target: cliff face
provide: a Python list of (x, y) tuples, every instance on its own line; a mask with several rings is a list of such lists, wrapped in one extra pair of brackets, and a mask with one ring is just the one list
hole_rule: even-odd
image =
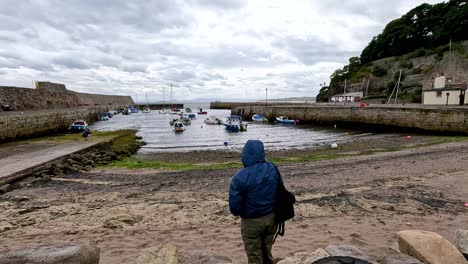
[[(360, 74), (360, 77), (354, 77), (347, 81), (347, 92), (364, 92), (365, 99), (370, 100), (374, 99), (380, 101), (387, 98), (390, 95), (399, 76), (400, 68), (402, 71), (399, 98), (401, 102), (411, 102), (418, 103), (421, 99), (421, 89), (424, 87), (431, 87), (433, 79), (442, 74), (448, 78), (452, 78), (452, 83), (468, 83), (468, 40), (457, 44), (457, 50), (448, 51), (441, 53), (417, 57), (417, 52), (415, 52), (401, 56), (382, 59), (372, 62), (364, 66), (360, 73), (367, 72), (367, 74)], [(344, 83), (332, 84), (327, 91), (322, 91), (319, 97), (328, 98), (336, 94), (344, 93)], [(377, 67), (380, 71), (380, 77), (374, 74)]]

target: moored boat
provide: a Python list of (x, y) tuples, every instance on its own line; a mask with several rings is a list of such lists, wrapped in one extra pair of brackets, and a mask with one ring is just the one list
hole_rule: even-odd
[(207, 118), (204, 121), (205, 124), (212, 125), (219, 125), (223, 124), (222, 120), (218, 118), (215, 116), (211, 116)]
[(297, 124), (298, 120), (290, 119), (288, 117), (284, 116), (278, 116), (280, 117), (276, 117), (276, 123), (285, 124), (289, 124), (293, 125)]
[(228, 131), (233, 132), (240, 132), (238, 131), (245, 132), (247, 129), (247, 123), (245, 123), (243, 122), (241, 117), (240, 116), (236, 116), (232, 115), (227, 117), (225, 122), (224, 125)]
[(201, 107), (199, 111), (197, 114), (200, 115), (207, 115), (207, 111), (203, 111), (203, 110)]
[(265, 117), (261, 115), (255, 114), (252, 117), (252, 121), (257, 122), (268, 122), (268, 119)]
[(181, 115), (182, 117), (190, 120), (194, 120), (196, 119), (196, 115), (193, 113), (185, 113)]
[(139, 113), (139, 109), (135, 107), (131, 106), (127, 109), (129, 109), (131, 113)]
[(176, 121), (173, 126), (173, 130), (176, 132), (183, 132), (185, 129), (185, 125), (180, 121)]
[(172, 127), (177, 122), (181, 122), (185, 125), (189, 125), (191, 124), (191, 120), (186, 118), (180, 117), (182, 118), (173, 118), (173, 119), (169, 121), (169, 123)]
[(107, 115), (101, 114), (99, 120), (102, 121), (108, 121), (109, 119), (109, 117)]

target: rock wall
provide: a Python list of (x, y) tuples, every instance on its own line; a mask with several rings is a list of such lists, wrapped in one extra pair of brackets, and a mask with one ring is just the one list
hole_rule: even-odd
[(68, 90), (64, 92), (48, 90), (46, 89), (35, 89), (16, 87), (12, 87), (0, 86), (0, 104), (14, 105), (15, 110), (26, 110), (49, 109), (59, 109), (83, 106), (124, 106), (133, 105), (134, 103), (130, 96), (102, 95), (73, 92)]
[[(265, 102), (221, 102), (217, 101), (215, 102), (211, 102), (210, 105), (210, 109), (231, 109), (237, 107), (258, 106), (265, 106)], [(273, 105), (277, 106), (278, 105), (302, 105), (306, 104), (304, 102), (298, 103), (291, 103), (281, 102), (269, 101), (268, 104), (269, 106)]]
[(107, 95), (81, 93), (71, 92), (76, 94), (78, 98), (79, 104), (79, 105), (84, 106), (94, 106), (98, 105), (107, 106), (112, 106), (110, 105), (117, 106), (115, 105), (125, 106), (134, 105), (134, 103), (133, 99), (129, 96)]
[(23, 115), (17, 114), (8, 114), (0, 115), (0, 143), (19, 139), (52, 134), (66, 131), (72, 122), (78, 119), (84, 119), (90, 124), (97, 120), (100, 113), (108, 110), (108, 108), (103, 106), (99, 106), (101, 107), (68, 109), (49, 111), (39, 111)]
[(0, 86), (0, 104), (4, 105), (5, 104), (13, 105), (16, 110), (37, 109), (66, 108), (75, 107), (79, 106), (79, 99), (76, 93), (61, 92), (51, 91), (43, 89), (36, 89), (13, 87)]
[(299, 119), (306, 122), (321, 123), (337, 123), (364, 124), (376, 126), (387, 126), (408, 128), (436, 132), (444, 132), (468, 134), (468, 109), (458, 108), (445, 109), (441, 108), (415, 107), (363, 107), (363, 108), (352, 106), (323, 106), (305, 107), (283, 106), (265, 107), (254, 106), (250, 107), (238, 107), (231, 110), (232, 114), (239, 114), (248, 119), (254, 114), (261, 114), (274, 121), (276, 116), (287, 116), (290, 118)]

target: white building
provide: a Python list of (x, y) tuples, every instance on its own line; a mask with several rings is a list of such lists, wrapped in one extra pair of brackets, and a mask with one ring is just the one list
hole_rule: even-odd
[(435, 79), (431, 88), (427, 88), (422, 90), (422, 100), (424, 105), (463, 105), (468, 104), (468, 100), (465, 99), (466, 92), (468, 87), (466, 84), (453, 84), (449, 78), (448, 80), (445, 76), (440, 76)]
[(345, 102), (360, 102), (360, 101), (363, 96), (363, 92), (352, 92), (354, 93), (339, 94), (335, 95), (330, 98), (330, 102), (340, 103)]

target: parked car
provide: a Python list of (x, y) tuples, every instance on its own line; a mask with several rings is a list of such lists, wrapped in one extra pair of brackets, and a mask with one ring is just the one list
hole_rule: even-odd
[(70, 125), (69, 129), (68, 129), (70, 133), (79, 133), (87, 129), (88, 129), (88, 124), (83, 120), (77, 120), (73, 122), (72, 125)]
[(2, 104), (1, 107), (3, 111), (14, 111), (15, 109), (13, 105), (7, 104)]
[(105, 116), (109, 118), (112, 118), (113, 116), (114, 115), (110, 112), (103, 112), (102, 111), (101, 116)]

